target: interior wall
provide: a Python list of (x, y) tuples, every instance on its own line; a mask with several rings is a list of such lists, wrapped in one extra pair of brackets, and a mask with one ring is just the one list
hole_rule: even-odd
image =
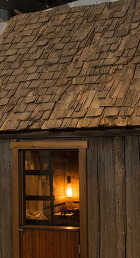
[[(55, 197), (54, 203), (55, 205), (66, 202), (65, 201), (65, 174), (64, 167), (63, 152), (58, 151), (54, 151), (52, 152), (53, 170), (54, 174), (53, 179), (53, 193)], [(63, 205), (55, 208), (55, 213), (60, 212), (64, 207), (64, 205)]]
[[(78, 152), (74, 151), (53, 151), (53, 165), (54, 175), (53, 180), (54, 184), (54, 188), (55, 204), (58, 204), (62, 202), (65, 202), (65, 207), (61, 206), (57, 208), (55, 208), (55, 212), (58, 212), (62, 210), (62, 208), (66, 209), (70, 209), (79, 208), (79, 204), (75, 204), (72, 202), (77, 201), (79, 201), (79, 176), (78, 157)], [(67, 197), (67, 176), (71, 177), (72, 197)]]
[(126, 137), (98, 137), (92, 138), (89, 142), (89, 148), (87, 151), (88, 198), (88, 244), (89, 258), (133, 258), (140, 257), (140, 225), (139, 221), (140, 215), (140, 157), (139, 153), (140, 147), (140, 140), (139, 136), (128, 136)]

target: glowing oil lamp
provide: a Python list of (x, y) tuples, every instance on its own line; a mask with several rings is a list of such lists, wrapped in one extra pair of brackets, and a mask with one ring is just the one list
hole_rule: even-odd
[(69, 176), (67, 176), (67, 197), (72, 197), (72, 192), (71, 181), (71, 177)]

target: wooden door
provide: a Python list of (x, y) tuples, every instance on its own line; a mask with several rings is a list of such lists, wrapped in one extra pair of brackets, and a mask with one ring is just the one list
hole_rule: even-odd
[[(13, 191), (13, 258), (54, 258), (58, 257), (65, 258), (87, 258), (87, 230), (86, 179), (86, 154), (87, 142), (81, 141), (74, 141), (54, 142), (47, 141), (43, 142), (25, 142), (11, 143), (10, 146), (13, 152), (12, 165)], [(71, 197), (62, 193), (61, 180), (56, 181), (53, 175), (56, 174), (56, 168), (54, 165), (52, 170), (51, 162), (46, 161), (51, 151), (63, 151), (63, 152), (70, 158), (69, 162), (66, 158), (64, 171), (68, 172), (65, 176), (65, 191), (69, 182), (68, 178), (71, 177), (71, 183), (73, 190), (73, 195), (71, 200), (66, 199)], [(76, 182), (78, 177), (73, 178), (73, 172), (76, 168), (75, 172), (77, 176), (77, 165), (78, 163), (79, 179), (79, 191), (75, 190)], [(60, 199), (57, 193), (56, 185), (58, 185), (61, 190), (62, 196), (65, 200)], [(58, 165), (58, 170), (62, 169), (62, 166)], [(79, 196), (78, 192), (80, 192), (80, 203), (79, 200)], [(44, 150), (45, 152), (45, 162), (44, 159)], [(74, 170), (72, 164), (75, 164)], [(77, 160), (76, 164), (73, 160)], [(75, 156), (75, 159), (70, 155)], [(34, 153), (32, 156), (32, 149)], [(44, 188), (47, 184), (49, 186)]]
[(20, 233), (20, 251), (21, 255), (20, 258), (79, 258), (79, 231), (73, 231), (57, 230), (35, 229), (25, 229), (24, 231)]
[[(23, 228), (20, 232), (20, 244), (21, 258), (72, 258), (79, 258), (79, 209), (75, 207), (79, 207), (79, 184), (78, 151), (68, 151), (36, 150), (26, 150), (21, 153), (22, 157), (21, 182), (22, 186), (21, 195), (23, 197), (21, 201), (22, 206), (21, 213), (21, 227)], [(69, 197), (65, 196), (65, 189), (67, 189), (67, 173), (71, 179), (72, 177), (73, 187), (73, 195)], [(72, 159), (74, 163), (70, 163)], [(77, 213), (74, 213), (76, 208)]]

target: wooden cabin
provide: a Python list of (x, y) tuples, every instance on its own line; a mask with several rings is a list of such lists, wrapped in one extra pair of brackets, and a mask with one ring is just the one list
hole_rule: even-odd
[(5, 31), (0, 38), (0, 202), (0, 258), (129, 258), (140, 258), (140, 90), (140, 0), (128, 0), (94, 6), (86, 6), (59, 10), (45, 11), (29, 14), (22, 14), (11, 19)]

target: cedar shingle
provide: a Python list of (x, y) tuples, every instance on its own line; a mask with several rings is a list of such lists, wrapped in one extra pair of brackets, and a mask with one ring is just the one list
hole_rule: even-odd
[(9, 102), (9, 98), (1, 98), (0, 101), (0, 106), (4, 106), (5, 105)]
[(22, 14), (11, 19), (5, 32), (1, 35), (0, 44), (0, 130), (42, 129), (61, 128), (82, 128), (104, 126), (116, 126), (139, 125), (140, 121), (140, 96), (139, 92), (140, 78), (140, 18), (138, 10), (139, 1), (134, 5), (133, 0), (128, 0), (127, 3), (123, 0), (121, 2), (110, 3), (94, 6), (86, 6), (75, 8), (58, 10), (54, 10), (47, 12), (38, 12), (34, 14)]
[(11, 56), (16, 54), (17, 52), (17, 50), (15, 49), (8, 49), (5, 54), (7, 56)]
[(86, 116), (89, 117), (96, 117), (101, 116), (102, 112), (103, 112), (103, 108), (90, 108), (88, 111)]
[(119, 112), (119, 108), (105, 108), (104, 115), (106, 117), (108, 117), (117, 116)]
[(32, 103), (35, 101), (36, 97), (34, 96), (27, 96), (24, 101), (25, 104)]

